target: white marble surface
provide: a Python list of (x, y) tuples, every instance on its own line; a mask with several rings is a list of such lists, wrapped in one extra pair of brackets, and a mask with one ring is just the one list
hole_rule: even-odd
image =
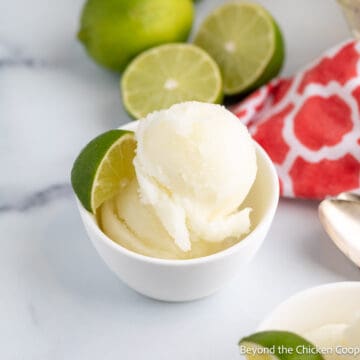
[[(322, 283), (346, 280), (360, 280), (360, 273), (332, 244), (320, 227), (314, 202), (282, 200), (269, 236), (256, 259), (237, 280), (218, 294), (205, 300), (182, 304), (170, 304), (153, 301), (136, 294), (117, 279), (104, 265), (89, 242), (81, 225), (69, 184), (69, 172), (73, 160), (80, 148), (94, 135), (128, 121), (119, 98), (118, 77), (94, 65), (74, 38), (82, 0), (16, 0), (10, 1), (0, 0), (0, 157), (1, 161), (0, 200), (0, 360), (77, 360), (81, 359), (168, 360), (200, 360), (239, 359), (236, 343), (240, 337), (254, 330), (262, 318), (277, 304), (298, 290)], [(349, 36), (348, 29), (334, 0), (262, 0), (263, 4), (273, 12), (285, 33), (288, 54), (284, 74), (290, 74), (324, 50)], [(197, 4), (197, 25), (209, 9), (223, 1), (199, 0)]]

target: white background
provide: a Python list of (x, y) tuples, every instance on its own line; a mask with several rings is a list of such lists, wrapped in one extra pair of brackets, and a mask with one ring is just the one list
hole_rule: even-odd
[[(82, 227), (68, 183), (71, 164), (79, 149), (96, 134), (129, 121), (122, 108), (118, 87), (118, 76), (100, 68), (89, 59), (75, 38), (81, 0), (0, 0), (0, 154), (1, 166), (0, 189), (0, 360), (81, 360), (129, 360), (234, 360), (240, 358), (236, 344), (239, 338), (255, 330), (259, 322), (278, 304), (292, 294), (307, 287), (329, 282), (360, 279), (360, 272), (336, 248), (322, 230), (317, 217), (317, 202), (282, 200), (270, 233), (257, 257), (232, 284), (216, 295), (193, 303), (173, 304), (163, 303), (144, 298), (126, 287), (105, 267), (88, 240)], [(263, 4), (271, 11), (280, 24), (286, 39), (287, 56), (283, 74), (290, 75), (327, 48), (350, 36), (335, 0), (262, 0)], [(196, 28), (207, 12), (222, 1), (200, 0), (197, 4)]]

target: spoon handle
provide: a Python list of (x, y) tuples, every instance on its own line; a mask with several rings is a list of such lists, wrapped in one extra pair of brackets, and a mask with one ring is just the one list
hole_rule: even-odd
[(352, 201), (356, 201), (360, 202), (360, 194), (351, 192), (343, 192), (337, 196), (337, 199), (341, 200)]

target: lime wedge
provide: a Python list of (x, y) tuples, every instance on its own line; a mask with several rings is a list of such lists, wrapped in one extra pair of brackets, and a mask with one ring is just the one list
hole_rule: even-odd
[(290, 332), (282, 331), (264, 331), (251, 335), (240, 340), (239, 344), (241, 353), (246, 356), (247, 359), (256, 360), (272, 360), (276, 359), (285, 360), (324, 360), (323, 356), (318, 351), (316, 347), (305, 339), (300, 336)]
[(271, 15), (261, 5), (245, 2), (230, 2), (216, 9), (203, 22), (194, 40), (195, 44), (203, 48), (213, 57), (220, 67), (224, 82), (224, 94), (233, 95), (249, 91), (262, 85), (278, 74), (282, 66), (284, 58), (284, 46), (281, 32)]
[(71, 181), (73, 189), (83, 206), (90, 212), (95, 213), (96, 209), (105, 201), (114, 196), (134, 178), (135, 174), (132, 162), (135, 155), (136, 143), (132, 132), (121, 130), (111, 130), (98, 136), (85, 146), (75, 161), (71, 173)]
[(191, 44), (168, 44), (153, 48), (139, 55), (127, 68), (122, 78), (121, 85), (124, 106), (131, 115), (136, 118), (141, 118), (154, 111), (167, 108), (176, 103), (193, 100), (212, 103), (219, 103), (222, 99), (222, 81), (220, 71), (218, 66), (212, 58), (203, 50)]

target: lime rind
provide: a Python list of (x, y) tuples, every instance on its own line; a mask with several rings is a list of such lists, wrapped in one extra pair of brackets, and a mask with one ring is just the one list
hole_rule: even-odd
[[(259, 332), (244, 338), (239, 341), (239, 346), (244, 346), (253, 349), (259, 348), (272, 349), (273, 353), (268, 356), (259, 355), (247, 355), (247, 359), (263, 359), (298, 360), (300, 357), (304, 360), (324, 360), (324, 358), (317, 349), (316, 346), (304, 338), (294, 333), (286, 331), (262, 331), (264, 332)], [(284, 349), (292, 349), (291, 352)], [(303, 354), (299, 354), (302, 350)]]
[[(216, 60), (220, 67), (224, 81), (224, 91), (225, 95), (235, 95), (249, 91), (262, 85), (278, 74), (282, 66), (284, 58), (284, 42), (279, 28), (270, 14), (260, 5), (244, 1), (228, 3), (214, 10), (204, 21), (194, 39), (194, 43), (207, 51)], [(231, 49), (226, 51), (228, 38), (232, 38), (235, 43), (234, 51), (235, 55), (231, 55)], [(264, 39), (266, 48), (266, 54), (259, 52), (262, 48), (259, 44), (260, 39)], [(239, 23), (239, 16), (245, 21), (243, 29)], [(257, 56), (250, 56), (251, 52), (257, 52)], [(229, 18), (227, 22), (223, 20)]]
[[(74, 191), (84, 208), (95, 214), (96, 209), (100, 206), (102, 202), (115, 195), (121, 185), (121, 181), (133, 175), (133, 170), (131, 165), (129, 170), (124, 168), (129, 167), (128, 163), (133, 159), (119, 159), (120, 162), (127, 162), (119, 168), (119, 171), (107, 184), (104, 180), (99, 181), (99, 177), (104, 176), (104, 168), (109, 160), (109, 156), (120, 143), (129, 140), (133, 145), (135, 152), (135, 142), (133, 132), (124, 130), (110, 130), (98, 136), (88, 143), (80, 153), (74, 163), (71, 173), (71, 183)], [(123, 155), (118, 154), (120, 158)], [(97, 190), (100, 193), (96, 194)]]
[(265, 84), (272, 79), (277, 76), (280, 72), (284, 63), (285, 57), (285, 46), (283, 37), (280, 29), (277, 23), (273, 20), (274, 27), (275, 31), (275, 43), (279, 45), (275, 46), (277, 50), (274, 53), (270, 61), (259, 78), (259, 79), (245, 90), (248, 91), (252, 91)]
[[(222, 78), (220, 70), (217, 64), (203, 49), (191, 44), (185, 44), (173, 43), (156, 47), (146, 51), (135, 58), (126, 69), (121, 80), (120, 85), (125, 109), (135, 118), (141, 118), (153, 111), (167, 108), (176, 103), (193, 100), (212, 103), (221, 103), (223, 98), (222, 87)], [(174, 89), (164, 89), (164, 85), (168, 79), (170, 82), (174, 80), (178, 87)]]

